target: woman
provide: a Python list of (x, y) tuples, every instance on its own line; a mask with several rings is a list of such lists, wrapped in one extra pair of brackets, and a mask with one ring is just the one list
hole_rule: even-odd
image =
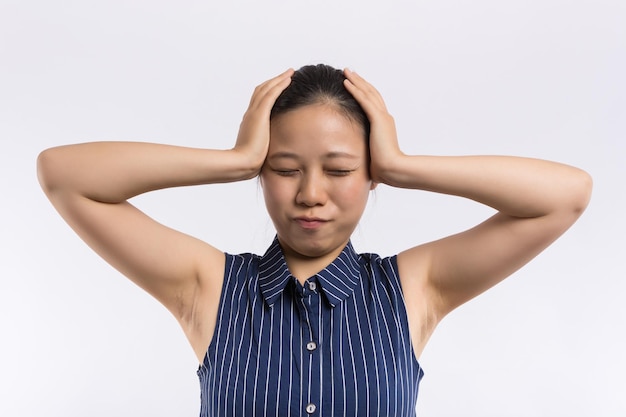
[[(417, 359), (438, 323), (453, 309), (501, 281), (540, 252), (571, 226), (588, 204), (591, 187), (590, 176), (576, 168), (542, 160), (494, 156), (442, 157), (403, 154), (398, 145), (394, 123), (379, 93), (357, 73), (321, 65), (288, 71), (256, 87), (234, 146), (231, 150), (194, 149), (145, 143), (93, 143), (58, 147), (41, 152), (38, 163), (39, 180), (48, 197), (67, 222), (98, 254), (165, 305), (179, 321), (200, 363), (202, 402), (201, 415), (331, 415), (384, 416), (414, 415), (419, 382), (423, 374)], [(177, 186), (240, 181), (259, 175), (267, 208), (276, 229), (277, 237), (264, 255), (228, 255), (206, 243), (158, 224), (127, 202), (129, 198), (148, 191)], [(392, 258), (354, 252), (349, 239), (364, 210), (370, 191), (379, 184), (462, 196), (493, 207), (498, 213), (474, 228), (446, 238), (407, 249)]]

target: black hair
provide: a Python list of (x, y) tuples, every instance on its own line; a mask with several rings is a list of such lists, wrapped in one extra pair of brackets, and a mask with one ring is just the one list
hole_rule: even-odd
[(369, 138), (370, 123), (362, 107), (344, 86), (345, 77), (343, 71), (324, 64), (304, 66), (294, 72), (290, 85), (280, 94), (271, 110), (270, 120), (280, 115), (307, 105), (318, 104), (328, 104), (333, 106), (351, 120), (358, 123), (363, 129), (366, 139)]

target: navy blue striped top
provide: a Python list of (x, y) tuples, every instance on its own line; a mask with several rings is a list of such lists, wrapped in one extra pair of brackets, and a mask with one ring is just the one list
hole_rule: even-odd
[(350, 242), (330, 265), (301, 285), (289, 272), (279, 243), (276, 238), (262, 258), (254, 254), (226, 255), (226, 268), (215, 332), (203, 362), (198, 371), (201, 388), (201, 417), (218, 416), (359, 416), (414, 416), (419, 384), (423, 372), (413, 353), (406, 311), (397, 271), (396, 257), (382, 258), (374, 254), (356, 254)]

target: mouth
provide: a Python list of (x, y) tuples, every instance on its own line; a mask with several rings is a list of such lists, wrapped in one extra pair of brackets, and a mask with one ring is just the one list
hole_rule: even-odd
[(317, 229), (321, 227), (329, 221), (324, 219), (313, 217), (298, 217), (294, 219), (297, 224), (304, 229), (311, 230)]

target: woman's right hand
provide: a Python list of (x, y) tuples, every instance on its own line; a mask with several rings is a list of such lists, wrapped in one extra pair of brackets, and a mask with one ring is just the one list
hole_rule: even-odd
[(250, 101), (250, 104), (243, 117), (238, 134), (236, 143), (233, 150), (241, 153), (256, 170), (257, 175), (260, 170), (265, 160), (268, 151), (270, 134), (270, 112), (276, 100), (282, 92), (290, 84), (294, 69), (288, 69), (288, 70), (273, 78), (264, 82), (256, 87)]

